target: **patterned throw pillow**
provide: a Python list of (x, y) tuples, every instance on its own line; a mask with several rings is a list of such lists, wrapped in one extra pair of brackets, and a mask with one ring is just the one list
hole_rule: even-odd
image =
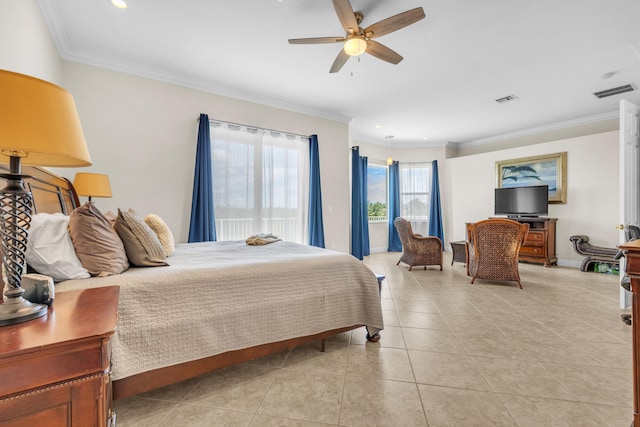
[(69, 232), (77, 257), (92, 276), (106, 276), (119, 274), (128, 269), (129, 265), (123, 242), (112, 228), (109, 222), (93, 203), (88, 202), (72, 211), (69, 220)]
[(114, 224), (114, 228), (117, 233), (124, 244), (127, 257), (130, 263), (139, 267), (148, 266), (164, 266), (168, 265), (165, 261), (166, 257), (162, 246), (156, 235), (150, 227), (139, 217), (131, 213), (122, 211), (118, 208), (118, 215)]
[(164, 254), (168, 257), (174, 254), (175, 248), (175, 243), (173, 235), (171, 231), (162, 218), (155, 214), (148, 214), (144, 219), (145, 223), (152, 229), (158, 238), (163, 248)]

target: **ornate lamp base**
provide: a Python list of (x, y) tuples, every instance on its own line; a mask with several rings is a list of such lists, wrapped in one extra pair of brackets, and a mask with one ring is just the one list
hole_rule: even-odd
[(10, 159), (10, 173), (0, 175), (7, 182), (0, 192), (0, 246), (2, 254), (2, 278), (5, 285), (4, 294), (5, 300), (0, 306), (0, 326), (24, 322), (43, 316), (47, 313), (48, 306), (40, 304), (35, 304), (23, 298), (24, 290), (21, 286), (21, 276), (26, 264), (25, 259), (32, 208), (32, 194), (23, 186), (23, 180), (26, 176), (22, 175), (20, 169), (20, 157), (12, 155)]
[(3, 326), (28, 321), (43, 316), (47, 313), (48, 307), (45, 305), (32, 303), (20, 296), (13, 298), (9, 298), (0, 305), (0, 326)]

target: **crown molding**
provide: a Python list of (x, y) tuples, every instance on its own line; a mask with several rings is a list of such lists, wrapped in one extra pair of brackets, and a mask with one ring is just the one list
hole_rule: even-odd
[(150, 79), (240, 100), (254, 103), (320, 118), (348, 124), (353, 120), (351, 116), (315, 108), (301, 104), (261, 95), (214, 84), (203, 79), (185, 79), (175, 75), (157, 72), (131, 66), (113, 61), (108, 61), (87, 55), (77, 54), (69, 47), (69, 43), (63, 28), (58, 24), (60, 21), (54, 3), (50, 0), (38, 0), (39, 5), (57, 47), (59, 54), (62, 59), (75, 62)]
[(620, 113), (616, 111), (566, 121), (558, 122), (546, 125), (522, 130), (480, 139), (472, 140), (464, 142), (447, 142), (446, 146), (449, 148), (459, 149), (488, 144), (519, 138), (543, 134), (545, 133), (569, 129), (602, 122), (613, 119), (617, 119)]
[(186, 79), (173, 75), (150, 71), (115, 62), (102, 60), (84, 55), (79, 55), (69, 52), (60, 52), (63, 59), (101, 68), (176, 85), (192, 89), (249, 102), (316, 117), (348, 124), (353, 120), (350, 116), (313, 108), (306, 105), (290, 102), (279, 99), (214, 84), (203, 79)]

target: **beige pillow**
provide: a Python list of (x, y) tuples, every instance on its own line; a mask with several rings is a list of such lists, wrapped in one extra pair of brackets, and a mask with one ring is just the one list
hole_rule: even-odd
[(72, 211), (69, 220), (69, 232), (76, 254), (82, 265), (91, 275), (100, 277), (119, 274), (126, 270), (129, 266), (123, 242), (112, 228), (109, 222), (93, 203), (88, 202)]
[(104, 215), (107, 219), (112, 227), (113, 227), (114, 224), (117, 217), (117, 215), (111, 211), (107, 211)]
[(114, 224), (114, 228), (120, 237), (124, 245), (129, 262), (139, 267), (148, 266), (164, 266), (168, 265), (165, 261), (165, 255), (161, 244), (153, 230), (139, 217), (128, 212), (123, 212), (118, 209), (118, 215)]
[(158, 238), (163, 248), (164, 254), (168, 257), (174, 254), (175, 248), (175, 243), (173, 235), (171, 231), (161, 217), (155, 214), (148, 214), (144, 219), (145, 223), (152, 229)]

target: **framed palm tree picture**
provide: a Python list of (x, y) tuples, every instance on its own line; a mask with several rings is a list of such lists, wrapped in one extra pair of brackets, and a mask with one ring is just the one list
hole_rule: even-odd
[(539, 185), (548, 185), (549, 189), (549, 203), (566, 203), (566, 186), (567, 152), (560, 152), (547, 155), (535, 156), (499, 161), (496, 162), (496, 188), (517, 187)]

